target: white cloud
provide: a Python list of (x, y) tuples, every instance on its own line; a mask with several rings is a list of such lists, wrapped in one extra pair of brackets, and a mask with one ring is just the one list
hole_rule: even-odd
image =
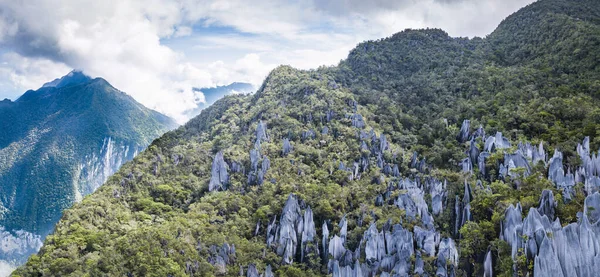
[(8, 277), (16, 268), (16, 266), (9, 263), (3, 260), (0, 260), (0, 277)]
[[(47, 59), (33, 58), (27, 58), (12, 52), (3, 54), (0, 58), (3, 61), (0, 65), (0, 91), (19, 91), (24, 88), (37, 88), (46, 82), (54, 79), (59, 76), (63, 75), (71, 69), (62, 63), (57, 63)], [(15, 98), (22, 94), (22, 90), (19, 94), (8, 94), (4, 97), (10, 97)]]
[(262, 82), (265, 77), (277, 64), (266, 63), (262, 61), (260, 54), (254, 53), (250, 53), (235, 61), (231, 64), (227, 64), (222, 61), (218, 61), (210, 64), (206, 67), (213, 73), (213, 79), (216, 81), (217, 85), (225, 85), (231, 83), (233, 80), (239, 82), (247, 82), (257, 86)]
[(312, 68), (322, 65), (336, 64), (360, 41), (385, 37), (406, 28), (439, 27), (456, 36), (484, 36), (493, 30), (500, 20), (533, 0), (423, 0), (376, 0), (372, 1), (350, 0), (319, 1), (315, 0), (292, 1), (262, 0), (253, 1), (237, 0), (220, 1), (210, 0), (34, 0), (25, 2), (8, 0), (0, 0), (0, 50), (5, 52), (0, 61), (0, 88), (10, 91), (32, 89), (67, 72), (69, 68), (83, 69), (88, 75), (104, 77), (116, 87), (128, 93), (144, 105), (170, 115), (182, 122), (186, 120), (185, 111), (194, 108), (199, 98), (192, 88), (227, 84), (234, 81), (246, 81), (259, 85), (268, 72), (278, 64), (288, 64), (301, 68)]

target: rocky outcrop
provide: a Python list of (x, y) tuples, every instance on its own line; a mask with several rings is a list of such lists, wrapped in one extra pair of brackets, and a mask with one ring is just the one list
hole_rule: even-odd
[(466, 120), (466, 119), (462, 122), (461, 128), (457, 136), (457, 138), (458, 142), (462, 143), (467, 141), (469, 137), (470, 133), (470, 120)]
[[(513, 250), (513, 259), (516, 259), (518, 248), (524, 248), (527, 259), (534, 260), (534, 276), (576, 276), (580, 277), (595, 276), (600, 260), (600, 255), (598, 251), (600, 243), (600, 230), (597, 226), (600, 215), (600, 194), (595, 193), (585, 198), (584, 210), (580, 222), (569, 224), (563, 227), (558, 218), (552, 222), (546, 212), (547, 208), (531, 208), (525, 219), (521, 222), (521, 208), (518, 203), (516, 207), (511, 205), (506, 212), (502, 227), (501, 238), (509, 243)], [(551, 193), (544, 191), (541, 203), (552, 203)], [(540, 211), (545, 211), (543, 215)]]
[(209, 184), (209, 191), (226, 190), (229, 182), (229, 176), (228, 172), (229, 168), (228, 164), (225, 162), (222, 151), (220, 151), (214, 157), (211, 169), (211, 178)]
[(293, 149), (293, 148), (288, 138), (285, 138), (283, 141), (282, 151), (282, 155), (285, 156), (289, 154)]

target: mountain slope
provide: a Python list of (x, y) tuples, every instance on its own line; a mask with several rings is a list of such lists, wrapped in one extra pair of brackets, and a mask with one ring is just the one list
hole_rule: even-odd
[[(47, 235), (62, 215), (62, 211), (97, 188), (124, 163), (143, 150), (155, 137), (176, 126), (170, 118), (144, 107), (100, 78), (92, 79), (80, 72), (75, 71), (62, 78), (45, 85), (37, 91), (28, 91), (14, 102), (4, 100), (0, 106), (0, 117), (7, 119), (0, 122), (0, 189), (2, 215), (0, 219), (0, 226), (11, 233), (20, 230), (43, 236)], [(3, 260), (23, 259), (22, 248), (11, 251), (0, 251)], [(14, 239), (9, 235), (2, 238)]]
[[(590, 245), (600, 245), (598, 229), (600, 204), (600, 161), (592, 149), (600, 147), (600, 101), (597, 57), (600, 50), (594, 43), (599, 40), (598, 6), (587, 0), (569, 1), (541, 0), (508, 17), (487, 39), (452, 38), (440, 30), (408, 30), (384, 39), (360, 43), (339, 66), (302, 71), (284, 65), (272, 71), (256, 94), (227, 96), (178, 129), (162, 136), (94, 193), (67, 211), (41, 250), (13, 275), (18, 276), (60, 275), (190, 276), (259, 276), (321, 276), (426, 275), (447, 276), (513, 276), (547, 276), (561, 272), (566, 276), (592, 276), (599, 257)], [(553, 40), (552, 45), (570, 45), (581, 40), (582, 33), (566, 31), (583, 23), (587, 42), (578, 44), (585, 55), (564, 55), (563, 48), (549, 48), (546, 39), (521, 39), (521, 32)], [(514, 49), (528, 49), (533, 56), (513, 55)], [(557, 16), (569, 24), (553, 24)], [(531, 12), (541, 15), (528, 22)]]

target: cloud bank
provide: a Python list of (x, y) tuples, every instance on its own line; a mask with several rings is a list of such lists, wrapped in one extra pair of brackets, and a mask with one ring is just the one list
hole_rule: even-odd
[(7, 97), (15, 98), (26, 89), (36, 89), (45, 82), (65, 74), (72, 69), (81, 69), (88, 75), (101, 76), (145, 105), (171, 116), (183, 123), (187, 118), (185, 111), (195, 108), (199, 98), (191, 88), (222, 85), (237, 81), (259, 84), (270, 70), (279, 64), (289, 64), (296, 67), (305, 68), (336, 64), (360, 41), (385, 37), (407, 28), (435, 27), (444, 29), (452, 36), (486, 36), (506, 16), (533, 0), (405, 0), (401, 1), (381, 0), (368, 1), (352, 0), (309, 0), (291, 1), (260, 0), (254, 1), (230, 0), (213, 1), (203, 0), (36, 0), (25, 1), (0, 0), (0, 98)]

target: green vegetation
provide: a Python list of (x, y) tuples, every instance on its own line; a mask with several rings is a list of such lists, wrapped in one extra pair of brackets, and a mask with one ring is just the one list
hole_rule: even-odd
[[(458, 164), (465, 156), (467, 145), (455, 142), (462, 120), (470, 118), (472, 126), (482, 125), (489, 134), (500, 130), (513, 141), (545, 142), (547, 153), (560, 147), (569, 166), (578, 165), (574, 146), (586, 136), (592, 136), (591, 149), (600, 147), (600, 46), (599, 7), (592, 1), (541, 0), (510, 16), (486, 39), (451, 38), (441, 30), (407, 30), (385, 39), (360, 43), (339, 66), (303, 71), (284, 66), (274, 69), (256, 94), (228, 96), (217, 102), (185, 125), (156, 139), (147, 150), (127, 164), (96, 192), (66, 211), (41, 251), (15, 272), (13, 276), (238, 276), (240, 268), (254, 263), (261, 273), (269, 264), (277, 276), (321, 276), (327, 274), (326, 265), (316, 262), (281, 264), (281, 258), (265, 244), (268, 222), (279, 216), (289, 194), (293, 193), (313, 209), (318, 238), (322, 233), (322, 222), (329, 221), (331, 235), (340, 231), (337, 224), (345, 214), (348, 221), (348, 246), (353, 250), (371, 222), (381, 229), (388, 219), (409, 229), (418, 224), (393, 205), (375, 206), (376, 195), (385, 192), (390, 177), (382, 174), (373, 157), (360, 179), (349, 180), (347, 172), (338, 170), (340, 160), (348, 165), (364, 156), (357, 130), (347, 116), (356, 112), (364, 118), (366, 132), (384, 133), (391, 147), (383, 159), (398, 165), (402, 176), (422, 176), (409, 166), (413, 151), (417, 151), (431, 167), (427, 175), (448, 180), (448, 200), (443, 213), (435, 217), (435, 227), (445, 236), (452, 236), (454, 226), (453, 209), (456, 194), (462, 197), (465, 178), (474, 190), (471, 208), (473, 220), (462, 227), (457, 242), (461, 254), (457, 275), (468, 274), (481, 277), (483, 261), (489, 247), (493, 252), (495, 272), (508, 277), (512, 269), (511, 248), (498, 237), (505, 209), (511, 204), (522, 203), (524, 212), (537, 204), (543, 189), (553, 189), (558, 203), (557, 213), (563, 223), (574, 221), (584, 202), (580, 192), (568, 205), (549, 180), (543, 166), (534, 167), (531, 175), (503, 181), (497, 179), (502, 153), (493, 154), (487, 161), (491, 178), (482, 180), (484, 187), (490, 186), (491, 193), (475, 187), (476, 177), (460, 173)], [(213, 156), (221, 150), (230, 166), (235, 161), (250, 169), (249, 153), (255, 143), (255, 130), (260, 119), (267, 124), (270, 140), (260, 143), (262, 154), (269, 157), (271, 165), (261, 186), (248, 186), (247, 175), (230, 171), (229, 190), (208, 192)], [(222, 269), (212, 265), (210, 247), (226, 243), (236, 246), (235, 262)], [(425, 271), (435, 273), (435, 258), (423, 256)], [(523, 274), (533, 269), (520, 254), (517, 269)], [(282, 157), (282, 140), (290, 138), (294, 151)], [(316, 132), (315, 139), (303, 138), (303, 133), (309, 130)], [(333, 121), (323, 120), (331, 110), (335, 113)], [(258, 222), (259, 234), (253, 235)], [(320, 131), (326, 126), (329, 131), (325, 134)]]

